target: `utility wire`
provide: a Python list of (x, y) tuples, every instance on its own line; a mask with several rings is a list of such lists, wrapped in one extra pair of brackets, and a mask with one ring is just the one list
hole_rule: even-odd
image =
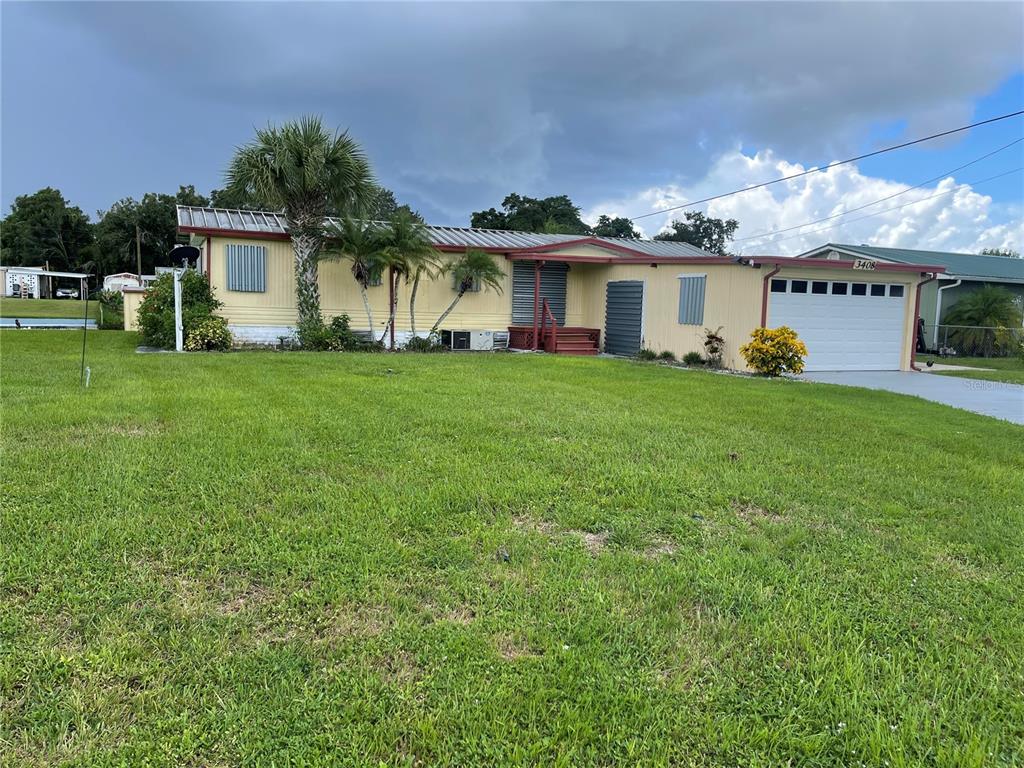
[(809, 175), (826, 171), (833, 167), (853, 163), (868, 158), (921, 143), (1024, 114), (1024, 110), (1020, 110), (994, 117), (967, 125), (937, 133), (924, 137), (831, 163), (823, 167), (815, 168), (798, 173), (753, 185), (675, 206), (632, 217), (629, 221), (634, 221), (727, 197), (741, 193)]
[(733, 242), (739, 242), (770, 237), (774, 235), (809, 226), (841, 217), (889, 200), (950, 176), (955, 173), (1024, 141), (1024, 136), (963, 165), (927, 180), (906, 188), (901, 191), (865, 204), (830, 216), (781, 229), (767, 231), (757, 235), (753, 235), (734, 239)]
[(870, 218), (881, 214), (912, 206), (936, 198), (955, 193), (960, 190), (963, 185), (974, 187), (1024, 170), (1024, 165), (987, 178), (973, 182), (965, 182), (952, 189), (941, 192), (910, 202), (877, 211), (873, 213), (813, 230), (792, 235), (774, 240), (771, 245), (807, 235), (830, 230), (836, 227)]

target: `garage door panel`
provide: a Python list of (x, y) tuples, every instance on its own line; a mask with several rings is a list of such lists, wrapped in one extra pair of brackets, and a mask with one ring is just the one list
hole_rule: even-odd
[(882, 297), (803, 293), (772, 293), (769, 299), (768, 323), (770, 327), (788, 326), (794, 329), (808, 347), (806, 370), (899, 370), (901, 360), (906, 303), (903, 297)]

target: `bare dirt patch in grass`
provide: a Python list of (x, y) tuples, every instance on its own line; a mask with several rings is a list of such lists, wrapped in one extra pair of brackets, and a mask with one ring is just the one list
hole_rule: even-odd
[(591, 555), (596, 555), (600, 554), (606, 546), (610, 535), (606, 530), (599, 533), (575, 530), (570, 530), (566, 532), (578, 538)]
[(678, 551), (678, 547), (670, 540), (661, 538), (655, 538), (650, 543), (642, 552), (642, 556), (648, 559), (657, 559), (674, 555)]
[(738, 499), (731, 500), (731, 506), (737, 518), (751, 524), (758, 520), (766, 520), (772, 522), (783, 522), (787, 520), (786, 516), (758, 505), (752, 502)]
[(377, 658), (373, 664), (374, 668), (386, 682), (395, 685), (402, 686), (419, 681), (425, 676), (425, 671), (412, 653), (403, 650), (382, 655)]
[(513, 526), (521, 531), (539, 534), (552, 539), (562, 536), (573, 537), (580, 541), (587, 550), (593, 555), (598, 555), (607, 545), (610, 535), (609, 531), (594, 532), (575, 529), (564, 529), (553, 523), (546, 521), (540, 521), (526, 517), (520, 516), (513, 518)]
[(531, 648), (526, 638), (518, 633), (506, 633), (497, 636), (494, 640), (495, 649), (502, 658), (508, 661), (513, 661), (524, 658), (538, 658), (544, 654), (537, 649)]

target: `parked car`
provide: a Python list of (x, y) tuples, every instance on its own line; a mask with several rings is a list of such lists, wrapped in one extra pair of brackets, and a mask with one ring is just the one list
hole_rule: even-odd
[(75, 299), (79, 298), (79, 290), (72, 288), (58, 288), (55, 293), (56, 298), (70, 298)]

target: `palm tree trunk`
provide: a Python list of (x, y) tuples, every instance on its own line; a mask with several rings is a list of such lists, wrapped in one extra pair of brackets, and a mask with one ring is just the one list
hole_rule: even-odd
[(401, 275), (392, 268), (389, 276), (390, 284), (390, 297), (389, 320), (389, 328), (390, 340), (389, 347), (391, 351), (395, 351), (395, 325), (397, 305), (397, 300), (398, 282)]
[(293, 228), (291, 239), (295, 255), (296, 299), (297, 317), (300, 325), (310, 322), (322, 322), (320, 311), (320, 295), (318, 283), (318, 263), (320, 251), (322, 247), (322, 237), (312, 228), (305, 228), (300, 225)]
[(413, 281), (411, 290), (409, 303), (410, 317), (410, 327), (412, 336), (416, 337), (415, 312), (415, 305), (418, 288), (422, 272), (422, 269), (417, 269)]
[(368, 297), (368, 292), (366, 286), (360, 283), (360, 290), (368, 320), (369, 332), (371, 339), (373, 338), (374, 329), (373, 326), (373, 321), (371, 309)]
[(459, 291), (459, 292), (445, 311), (438, 319), (435, 323), (430, 332), (431, 335), (433, 335), (451, 312), (463, 296), (465, 291)]

